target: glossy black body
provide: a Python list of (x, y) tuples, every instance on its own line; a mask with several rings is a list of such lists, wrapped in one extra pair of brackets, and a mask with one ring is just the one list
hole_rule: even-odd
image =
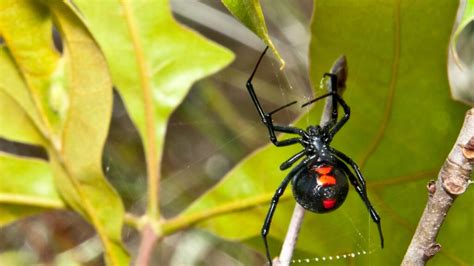
[[(318, 213), (324, 213), (333, 211), (340, 207), (345, 200), (348, 193), (349, 187), (346, 174), (342, 170), (337, 167), (332, 167), (329, 177), (334, 177), (335, 181), (334, 185), (325, 185), (318, 181), (322, 175), (315, 170), (316, 169), (330, 167), (334, 165), (329, 162), (320, 162), (305, 168), (299, 175), (295, 175), (292, 180), (292, 185), (293, 195), (295, 199), (301, 206), (307, 210)], [(324, 206), (324, 200), (335, 200), (335, 205), (329, 208)]]
[[(268, 262), (272, 266), (272, 260), (269, 251), (267, 237), (273, 216), (279, 200), (289, 183), (293, 182), (293, 194), (297, 202), (306, 209), (318, 213), (323, 213), (333, 211), (342, 205), (348, 193), (348, 183), (350, 182), (366, 206), (373, 221), (377, 224), (382, 248), (384, 243), (381, 227), (380, 218), (368, 199), (364, 177), (356, 163), (346, 155), (330, 146), (332, 139), (348, 120), (350, 116), (350, 108), (337, 93), (338, 81), (336, 74), (326, 73), (324, 77), (330, 77), (330, 92), (314, 99), (302, 105), (302, 107), (311, 104), (327, 97), (332, 97), (332, 109), (331, 116), (328, 122), (322, 126), (316, 125), (309, 126), (306, 130), (291, 126), (277, 125), (273, 123), (272, 115), (281, 110), (296, 103), (295, 101), (285, 105), (271, 112), (265, 112), (259, 102), (252, 84), (252, 80), (264, 55), (268, 48), (268, 46), (260, 57), (246, 85), (249, 93), (263, 124), (267, 127), (270, 140), (277, 147), (299, 144), (304, 148), (280, 165), (281, 170), (288, 169), (298, 162), (289, 172), (275, 192), (263, 225), (261, 233), (265, 245)], [(281, 140), (277, 139), (276, 132), (282, 132), (296, 136)], [(338, 104), (344, 109), (344, 116), (338, 121)], [(348, 165), (353, 169), (354, 173), (349, 169)], [(331, 169), (322, 169), (327, 167)]]

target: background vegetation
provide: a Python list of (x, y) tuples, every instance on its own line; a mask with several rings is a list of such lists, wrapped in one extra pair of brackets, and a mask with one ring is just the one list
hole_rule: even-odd
[[(257, 1), (171, 1), (111, 1), (96, 2), (28, 1), (0, 0), (0, 148), (0, 264), (15, 265), (36, 263), (102, 265), (124, 265), (136, 259), (142, 235), (153, 235), (160, 241), (152, 251), (151, 265), (254, 265), (264, 263), (259, 233), (271, 196), (285, 174), (277, 169), (280, 163), (296, 152), (296, 148), (276, 148), (268, 143), (267, 131), (260, 123), (244, 85), (264, 45), (260, 40), (229, 14), (234, 15), (268, 44), (274, 44), (275, 57), (267, 56), (256, 77), (255, 88), (268, 110), (294, 100), (302, 101), (324, 92), (319, 87), (320, 77), (342, 53), (347, 56), (349, 67), (348, 88), (344, 97), (352, 108), (351, 120), (335, 139), (334, 145), (357, 161), (367, 179), (369, 196), (381, 216), (387, 247), (380, 251), (376, 228), (356, 193), (350, 193), (346, 203), (336, 212), (325, 215), (307, 214), (294, 258), (303, 260), (326, 257), (329, 264), (399, 264), (413, 233), (426, 201), (426, 183), (436, 176), (458, 132), (467, 106), (451, 99), (447, 68), (448, 47), (458, 4), (452, 1), (383, 2), (363, 1), (262, 1), (263, 14)], [(438, 239), (444, 248), (431, 262), (436, 265), (470, 265), (474, 261), (471, 237), (462, 237), (472, 232), (472, 190), (456, 201)], [(274, 218), (270, 235), (273, 254), (278, 254), (295, 203), (288, 190)], [(319, 122), (321, 105), (308, 109), (293, 108), (278, 115), (278, 123), (289, 123), (297, 117), (296, 125), (303, 127)], [(461, 49), (456, 63), (469, 71), (473, 63), (468, 34), (455, 47)], [(472, 31), (473, 3), (468, 0), (455, 37)], [(456, 98), (472, 104), (472, 90)], [(371, 253), (344, 260), (344, 254)], [(282, 59), (287, 63), (281, 73)]]

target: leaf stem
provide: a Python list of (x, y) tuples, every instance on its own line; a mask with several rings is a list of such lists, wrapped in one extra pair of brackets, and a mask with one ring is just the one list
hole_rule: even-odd
[[(158, 223), (154, 223), (153, 221), (142, 221), (148, 218), (146, 215), (141, 218), (139, 218), (130, 214), (125, 216), (125, 221), (136, 228), (141, 229), (142, 238), (135, 265), (139, 266), (146, 265), (150, 265), (150, 261), (152, 250), (157, 241), (159, 241), (165, 236), (170, 235), (178, 231), (183, 230), (195, 224), (216, 216), (240, 211), (260, 205), (264, 204), (269, 202), (269, 198), (271, 198), (272, 194), (269, 193), (243, 200), (227, 203), (216, 208), (210, 209), (184, 216), (180, 216), (169, 220), (162, 220)], [(286, 194), (282, 196), (281, 201), (283, 201), (291, 198), (291, 194)]]
[(34, 196), (24, 195), (9, 193), (0, 193), (0, 203), (9, 204), (15, 204), (36, 207), (51, 209), (65, 209), (65, 203), (59, 200), (49, 199), (39, 196)]
[(136, 258), (135, 264), (136, 266), (149, 265), (150, 265), (150, 261), (152, 252), (155, 245), (158, 240), (161, 240), (161, 237), (158, 236), (153, 228), (150, 223), (147, 223), (144, 227), (142, 231), (142, 238), (140, 243), (140, 247), (138, 251), (137, 260)]
[(141, 219), (143, 218), (130, 213), (125, 213), (124, 218), (124, 222), (128, 225), (132, 227), (137, 230), (141, 231), (144, 225), (144, 219)]
[(403, 260), (401, 265), (423, 265), (441, 249), (441, 245), (436, 242), (436, 238), (450, 208), (457, 197), (465, 192), (469, 185), (474, 163), (474, 108), (468, 111), (465, 117), (464, 124), (454, 145), (439, 173), (437, 181), (432, 181), (428, 183), (428, 201), (411, 242)]
[[(211, 218), (217, 216), (222, 215), (228, 213), (236, 212), (244, 210), (255, 207), (257, 205), (262, 205), (268, 203), (273, 195), (273, 193), (266, 193), (266, 194), (228, 203), (215, 208), (206, 210), (188, 215), (184, 216), (180, 216), (176, 218), (165, 221), (162, 225), (162, 229), (163, 235), (168, 235), (172, 234), (177, 231), (182, 230), (191, 226), (195, 224)], [(280, 201), (289, 200), (292, 196), (288, 193), (283, 195), (280, 199)]]
[(142, 91), (144, 106), (145, 121), (144, 142), (147, 171), (147, 186), (148, 192), (146, 223), (142, 229), (142, 238), (138, 252), (138, 256), (136, 261), (136, 265), (149, 265), (151, 252), (157, 240), (161, 234), (159, 228), (154, 228), (153, 224), (160, 219), (159, 198), (159, 186), (160, 182), (158, 152), (156, 145), (155, 136), (156, 131), (155, 122), (152, 89), (150, 81), (150, 72), (146, 63), (142, 44), (141, 44), (136, 24), (129, 1), (121, 0), (121, 4), (123, 8), (124, 14), (128, 29), (134, 49), (136, 57), (136, 63), (138, 67), (138, 71), (140, 78), (140, 87)]
[(155, 131), (156, 133), (152, 89), (149, 74), (150, 72), (146, 63), (143, 47), (140, 41), (139, 35), (132, 11), (132, 8), (129, 1), (123, 0), (121, 2), (123, 8), (125, 20), (126, 20), (128, 29), (134, 48), (136, 55), (136, 63), (139, 69), (140, 79), (140, 86), (142, 90), (144, 105), (145, 121), (144, 143), (146, 156), (146, 160), (148, 180), (148, 201), (147, 214), (154, 220), (158, 220), (160, 216), (159, 203), (159, 170), (158, 153), (155, 138)]

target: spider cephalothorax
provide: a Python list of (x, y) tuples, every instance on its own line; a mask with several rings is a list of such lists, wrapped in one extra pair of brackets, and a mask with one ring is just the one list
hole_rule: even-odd
[[(327, 72), (323, 77), (329, 77), (331, 91), (302, 105), (306, 106), (326, 97), (332, 96), (332, 111), (330, 120), (324, 126), (312, 125), (305, 130), (296, 127), (275, 125), (272, 120), (273, 114), (297, 102), (292, 102), (268, 113), (264, 111), (259, 102), (252, 84), (253, 77), (268, 47), (267, 47), (260, 57), (246, 85), (252, 100), (263, 123), (268, 129), (270, 139), (275, 146), (286, 146), (300, 143), (304, 148), (280, 165), (281, 171), (290, 168), (294, 163), (301, 161), (293, 167), (277, 189), (273, 197), (261, 232), (264, 242), (269, 263), (273, 265), (268, 246), (267, 237), (276, 207), (281, 196), (291, 181), (295, 200), (304, 208), (315, 213), (323, 213), (332, 211), (341, 206), (347, 195), (350, 182), (365, 204), (373, 221), (377, 224), (382, 248), (384, 243), (381, 227), (380, 218), (367, 197), (365, 180), (356, 163), (343, 153), (329, 146), (335, 135), (350, 118), (350, 108), (337, 92), (337, 75)], [(275, 132), (282, 132), (299, 136), (282, 140), (277, 139)], [(339, 121), (337, 104), (341, 105), (344, 111), (344, 115)], [(352, 167), (354, 173), (349, 169), (348, 165)]]

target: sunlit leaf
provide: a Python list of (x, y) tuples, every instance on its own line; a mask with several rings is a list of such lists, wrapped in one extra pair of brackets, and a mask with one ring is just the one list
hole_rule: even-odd
[[(345, 98), (352, 110), (351, 119), (335, 138), (333, 146), (347, 154), (360, 165), (367, 181), (369, 198), (380, 215), (385, 236), (385, 249), (381, 251), (377, 230), (361, 200), (352, 188), (344, 205), (335, 212), (322, 215), (307, 213), (298, 242), (295, 258), (310, 254), (318, 258), (355, 253), (357, 265), (392, 265), (399, 264), (405, 252), (427, 199), (425, 184), (436, 176), (456, 137), (464, 116), (465, 108), (453, 101), (449, 94), (446, 69), (447, 47), (457, 2), (416, 1), (404, 4), (397, 1), (376, 5), (371, 1), (315, 1), (310, 51), (312, 84), (317, 88), (321, 77), (342, 53), (347, 56), (349, 73)], [(279, 164), (301, 149), (300, 147), (279, 148), (269, 145), (243, 160), (215, 187), (198, 200), (181, 217), (195, 217), (201, 214), (211, 214), (195, 220), (203, 221), (197, 225), (225, 238), (254, 241), (258, 239), (271, 197), (288, 171), (282, 172), (278, 170)], [(440, 239), (444, 250), (434, 258), (438, 265), (451, 265), (455, 263), (473, 263), (472, 246), (467, 238), (461, 239), (455, 237), (470, 230), (473, 217), (466, 215), (463, 209), (469, 206), (468, 200), (459, 200), (451, 212), (447, 222), (454, 224), (442, 228)], [(288, 189), (277, 209), (270, 232), (273, 255), (277, 256), (295, 204)], [(308, 122), (319, 124), (322, 102), (295, 123), (304, 129)], [(339, 260), (339, 264), (332, 260), (331, 265), (348, 264), (347, 260)], [(371, 255), (357, 256), (357, 252), (364, 252)], [(264, 250), (261, 241), (257, 248)], [(460, 224), (456, 219), (464, 220)]]
[(280, 62), (282, 69), (285, 64), (285, 62), (277, 50), (269, 36), (262, 10), (259, 0), (221, 0), (228, 10), (242, 23), (264, 41), (266, 45), (270, 47), (273, 52)]
[[(23, 1), (2, 1), (0, 8), (0, 32), (5, 42), (5, 49), (2, 54), (0, 66), (9, 75), (3, 76), (0, 88), (5, 101), (19, 112), (13, 116), (23, 119), (26, 125), (21, 126), (13, 123), (12, 118), (7, 118), (12, 110), (1, 109), (0, 117), (6, 122), (7, 130), (2, 130), (8, 139), (37, 143), (31, 140), (34, 129), (44, 137), (43, 147), (47, 150), (56, 188), (68, 205), (81, 214), (93, 225), (102, 241), (106, 260), (112, 265), (123, 265), (128, 263), (128, 255), (121, 242), (121, 232), (123, 221), (123, 206), (118, 195), (104, 178), (101, 167), (102, 151), (108, 129), (112, 104), (112, 86), (105, 60), (99, 48), (82, 22), (67, 2), (55, 1)], [(62, 55), (55, 51), (52, 41), (52, 24), (59, 30), (64, 46), (64, 51)], [(8, 176), (1, 176), (3, 182)], [(13, 136), (16, 131), (20, 136)]]
[[(14, 58), (18, 68), (21, 69), (21, 74), (25, 81), (30, 91), (30, 96), (33, 97), (34, 104), (40, 109), (41, 121), (46, 130), (56, 134), (59, 133), (61, 125), (60, 113), (51, 107), (51, 76), (58, 66), (59, 55), (54, 49), (51, 32), (52, 23), (50, 18), (48, 9), (37, 1), (14, 1), (6, 0), (1, 2), (0, 27), (0, 32)], [(13, 91), (16, 88), (5, 88)]]
[(31, 98), (27, 87), (9, 51), (5, 46), (0, 46), (0, 72), (3, 76), (0, 80), (0, 126), (0, 137), (11, 140), (21, 142), (32, 144), (44, 144), (44, 140), (41, 132), (42, 126), (40, 118), (35, 109), (34, 103)]
[(0, 182), (0, 226), (7, 224), (20, 218), (46, 210), (64, 208), (64, 204), (57, 193), (54, 186), (52, 172), (48, 163), (42, 160), (24, 158), (0, 152), (0, 178), (3, 182)]
[(123, 219), (123, 208), (120, 198), (104, 178), (101, 166), (102, 150), (107, 134), (112, 104), (112, 88), (104, 58), (88, 31), (69, 6), (51, 2), (50, 6), (64, 41), (71, 65), (68, 70), (69, 80), (70, 106), (62, 137), (64, 147), (61, 156), (62, 163), (54, 160), (60, 158), (52, 158), (58, 185), (72, 206), (77, 205), (91, 221), (100, 235), (104, 245), (107, 261), (113, 265), (121, 265), (128, 262), (128, 256), (121, 242), (121, 231)]
[[(125, 102), (126, 108), (141, 136), (145, 147), (149, 175), (157, 175), (159, 171), (159, 163), (161, 159), (167, 122), (173, 110), (181, 103), (194, 81), (219, 70), (229, 63), (233, 56), (229, 51), (207, 40), (190, 30), (178, 24), (172, 16), (168, 1), (164, 0), (156, 1), (109, 1), (103, 2), (99, 5), (89, 1), (79, 0), (75, 2), (83, 14), (107, 57), (113, 80)], [(152, 216), (156, 216), (157, 209), (155, 197), (158, 192), (154, 189), (157, 177), (154, 178), (149, 185), (149, 212)]]
[[(0, 88), (0, 126), (0, 138), (21, 142), (33, 144), (40, 144), (44, 141), (41, 135), (29, 116), (24, 111), (4, 90)], [(0, 52), (0, 65), (6, 61), (2, 57), (4, 54), (4, 48)]]

